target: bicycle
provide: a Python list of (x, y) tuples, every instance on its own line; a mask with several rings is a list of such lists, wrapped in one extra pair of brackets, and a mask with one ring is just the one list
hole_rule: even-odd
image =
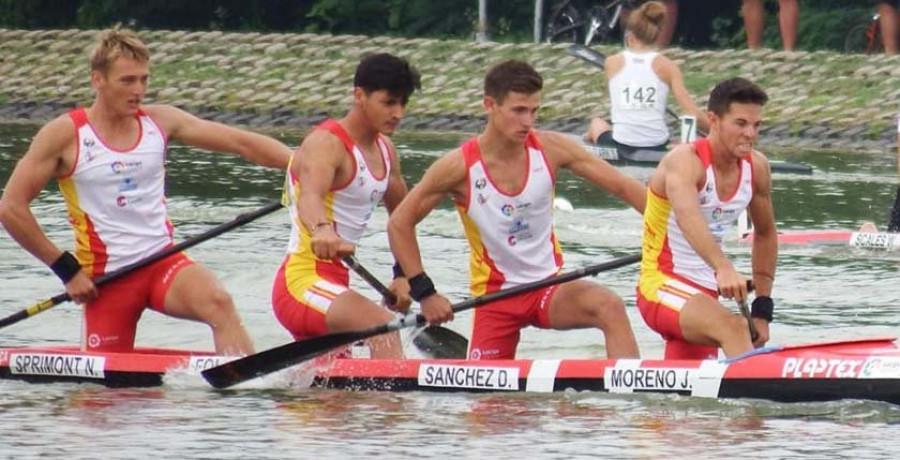
[(564, 0), (556, 4), (551, 11), (544, 29), (544, 35), (547, 43), (569, 42), (574, 43), (582, 43), (586, 46), (603, 41), (610, 36), (617, 27), (623, 9), (633, 9), (638, 2), (634, 0), (612, 0), (599, 4), (590, 5), (591, 0)]
[(879, 22), (880, 14), (874, 13), (869, 20), (859, 23), (850, 28), (844, 40), (844, 53), (863, 53), (867, 54), (880, 53), (884, 52), (884, 46), (881, 35), (881, 31)]

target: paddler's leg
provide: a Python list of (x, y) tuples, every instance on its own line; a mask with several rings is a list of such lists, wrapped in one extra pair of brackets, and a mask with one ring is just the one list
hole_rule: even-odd
[(584, 140), (591, 143), (597, 143), (598, 138), (605, 132), (611, 131), (612, 129), (611, 125), (601, 118), (592, 118), (587, 131), (583, 136)]
[[(376, 304), (369, 299), (353, 291), (348, 290), (335, 298), (328, 309), (326, 316), (326, 322), (329, 333), (335, 333), (362, 330), (378, 326), (392, 321), (395, 317), (390, 311)], [(383, 334), (372, 338), (367, 341), (371, 350), (371, 357), (377, 359), (404, 359), (399, 333), (395, 331), (387, 334)]]
[(550, 300), (549, 309), (549, 324), (551, 328), (559, 330), (594, 327), (602, 330), (605, 336), (607, 355), (610, 359), (621, 358), (639, 358), (639, 351), (634, 334), (621, 297), (611, 290), (588, 280), (577, 280), (560, 285)]
[(82, 334), (82, 350), (90, 351), (123, 352), (133, 351), (137, 323), (145, 307), (149, 293), (148, 283), (144, 279), (147, 275), (147, 270), (140, 270), (121, 279), (108, 283), (100, 289), (96, 298), (84, 306), (84, 326)]
[(727, 357), (733, 357), (751, 351), (753, 347), (746, 319), (726, 308), (715, 299), (705, 294), (699, 294), (690, 298), (682, 308), (679, 317), (682, 335), (688, 342), (716, 346), (722, 348)]
[(151, 305), (158, 310), (159, 299), (164, 298), (162, 312), (170, 316), (203, 322), (212, 328), (216, 352), (225, 355), (245, 355), (254, 353), (252, 342), (243, 326), (232, 299), (211, 270), (184, 257), (183, 259), (174, 261), (160, 279), (160, 284), (151, 297)]
[(859, 233), (877, 233), (877, 227), (874, 222), (868, 221), (862, 224), (858, 230)]

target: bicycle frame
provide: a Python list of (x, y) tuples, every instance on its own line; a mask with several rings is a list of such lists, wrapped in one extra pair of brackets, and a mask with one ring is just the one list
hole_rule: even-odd
[(583, 43), (586, 47), (596, 40), (601, 42), (616, 28), (622, 15), (623, 9), (634, 7), (634, 0), (608, 0), (587, 8), (583, 1), (565, 0), (556, 3), (549, 17), (550, 25), (544, 26), (547, 35), (546, 40), (551, 43), (560, 40), (578, 42), (580, 37), (584, 37)]
[[(623, 8), (623, 1), (614, 1), (615, 6), (613, 13), (610, 17), (608, 22), (603, 23), (598, 16), (594, 12), (592, 7), (589, 11), (590, 21), (587, 33), (585, 37), (584, 45), (589, 46), (601, 27), (605, 27), (608, 31), (600, 35), (606, 36), (617, 24)], [(607, 5), (607, 8), (612, 5)]]
[(867, 44), (866, 53), (871, 53), (876, 45), (876, 41), (878, 33), (880, 14), (877, 13), (873, 15), (871, 25), (866, 31)]

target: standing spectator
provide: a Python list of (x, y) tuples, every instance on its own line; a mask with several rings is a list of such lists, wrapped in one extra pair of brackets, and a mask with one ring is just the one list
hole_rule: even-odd
[[(747, 37), (747, 44), (750, 49), (757, 49), (762, 46), (765, 14), (763, 0), (742, 0), (742, 10)], [(779, 6), (779, 22), (781, 37), (784, 49), (788, 51), (793, 51), (796, 45), (797, 29), (799, 14), (799, 8), (797, 0), (778, 0)]]
[(894, 0), (879, 0), (877, 6), (879, 17), (881, 32), (885, 53), (889, 55), (896, 55), (898, 52), (898, 41), (900, 41), (900, 16), (898, 12), (898, 5), (900, 5), (900, 1)]
[(677, 26), (678, 10), (678, 0), (661, 0), (666, 8), (666, 20), (660, 33), (655, 42), (655, 43), (659, 48), (663, 48), (669, 46), (673, 38)]

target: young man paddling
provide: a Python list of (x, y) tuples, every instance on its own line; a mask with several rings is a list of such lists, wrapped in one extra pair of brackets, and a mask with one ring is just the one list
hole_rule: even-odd
[[(768, 160), (763, 154), (753, 149), (758, 133), (767, 96), (759, 87), (742, 78), (734, 78), (718, 84), (711, 93), (708, 107), (709, 137), (677, 146), (665, 156), (650, 179), (644, 221), (642, 266), (638, 289), (638, 306), (646, 323), (666, 340), (665, 359), (703, 359), (716, 357), (718, 346), (731, 358), (763, 344), (769, 339), (768, 325), (772, 318), (773, 304), (770, 295), (774, 278), (777, 253), (777, 235), (771, 199), (771, 178)], [(744, 209), (748, 210), (753, 225), (752, 276), (757, 295), (751, 315), (760, 336), (752, 342), (747, 320), (718, 301), (719, 296), (741, 302), (747, 299), (747, 282), (721, 250), (722, 240)]]
[[(506, 61), (492, 68), (485, 78), (483, 104), (488, 117), (484, 132), (438, 159), (391, 216), (388, 230), (392, 251), (409, 277), (411, 297), (420, 302), (425, 318), (433, 325), (453, 318), (450, 302), (438, 292), (424, 271), (414, 227), (449, 194), (460, 214), (470, 246), (471, 293), (476, 296), (550, 277), (558, 273), (563, 264), (561, 251), (553, 230), (552, 211), (555, 178), (560, 169), (567, 169), (620, 198), (639, 211), (644, 211), (645, 187), (587, 151), (563, 134), (533, 130), (541, 100), (542, 78), (529, 64), (519, 61)], [(529, 325), (560, 330), (593, 327), (601, 329), (605, 333), (608, 356), (614, 358), (638, 357), (638, 348), (621, 298), (609, 289), (583, 279), (527, 293), (476, 309), (469, 351), (470, 359), (514, 359), (521, 329)]]
[[(250, 354), (254, 350), (231, 299), (211, 271), (179, 252), (97, 289), (92, 279), (139, 261), (173, 245), (173, 229), (167, 215), (164, 192), (166, 145), (170, 138), (199, 148), (236, 153), (257, 164), (285, 169), (291, 150), (274, 139), (201, 119), (168, 105), (142, 105), (150, 74), (148, 49), (134, 33), (116, 28), (103, 33), (91, 56), (91, 83), (97, 95), (91, 107), (76, 109), (51, 121), (41, 129), (11, 175), (0, 202), (0, 220), (11, 236), (30, 253), (51, 267), (65, 285), (67, 292), (76, 303), (85, 304), (84, 347), (92, 351), (132, 351), (137, 322), (146, 306), (167, 315), (204, 322), (212, 328), (216, 351), (225, 354)], [(76, 239), (75, 255), (60, 250), (43, 232), (28, 206), (53, 176), (59, 181)]]
[[(277, 274), (273, 288), (272, 299), (275, 315), (284, 327), (297, 339), (309, 338), (329, 333), (360, 330), (389, 322), (394, 317), (391, 312), (349, 288), (348, 268), (343, 265), (339, 258), (353, 253), (377, 205), (383, 201), (390, 214), (407, 193), (395, 147), (387, 136), (394, 132), (403, 117), (409, 97), (420, 85), (419, 73), (404, 60), (388, 54), (376, 54), (363, 59), (356, 70), (353, 89), (354, 101), (349, 113), (342, 119), (325, 121), (306, 137), (293, 156), (288, 172), (285, 190), (290, 200), (292, 231), (287, 255)], [(402, 358), (403, 354), (398, 333), (393, 333), (371, 339), (369, 344), (374, 358)], [(411, 303), (405, 278), (395, 269), (395, 279), (389, 288), (399, 299), (390, 309), (405, 313)]]

